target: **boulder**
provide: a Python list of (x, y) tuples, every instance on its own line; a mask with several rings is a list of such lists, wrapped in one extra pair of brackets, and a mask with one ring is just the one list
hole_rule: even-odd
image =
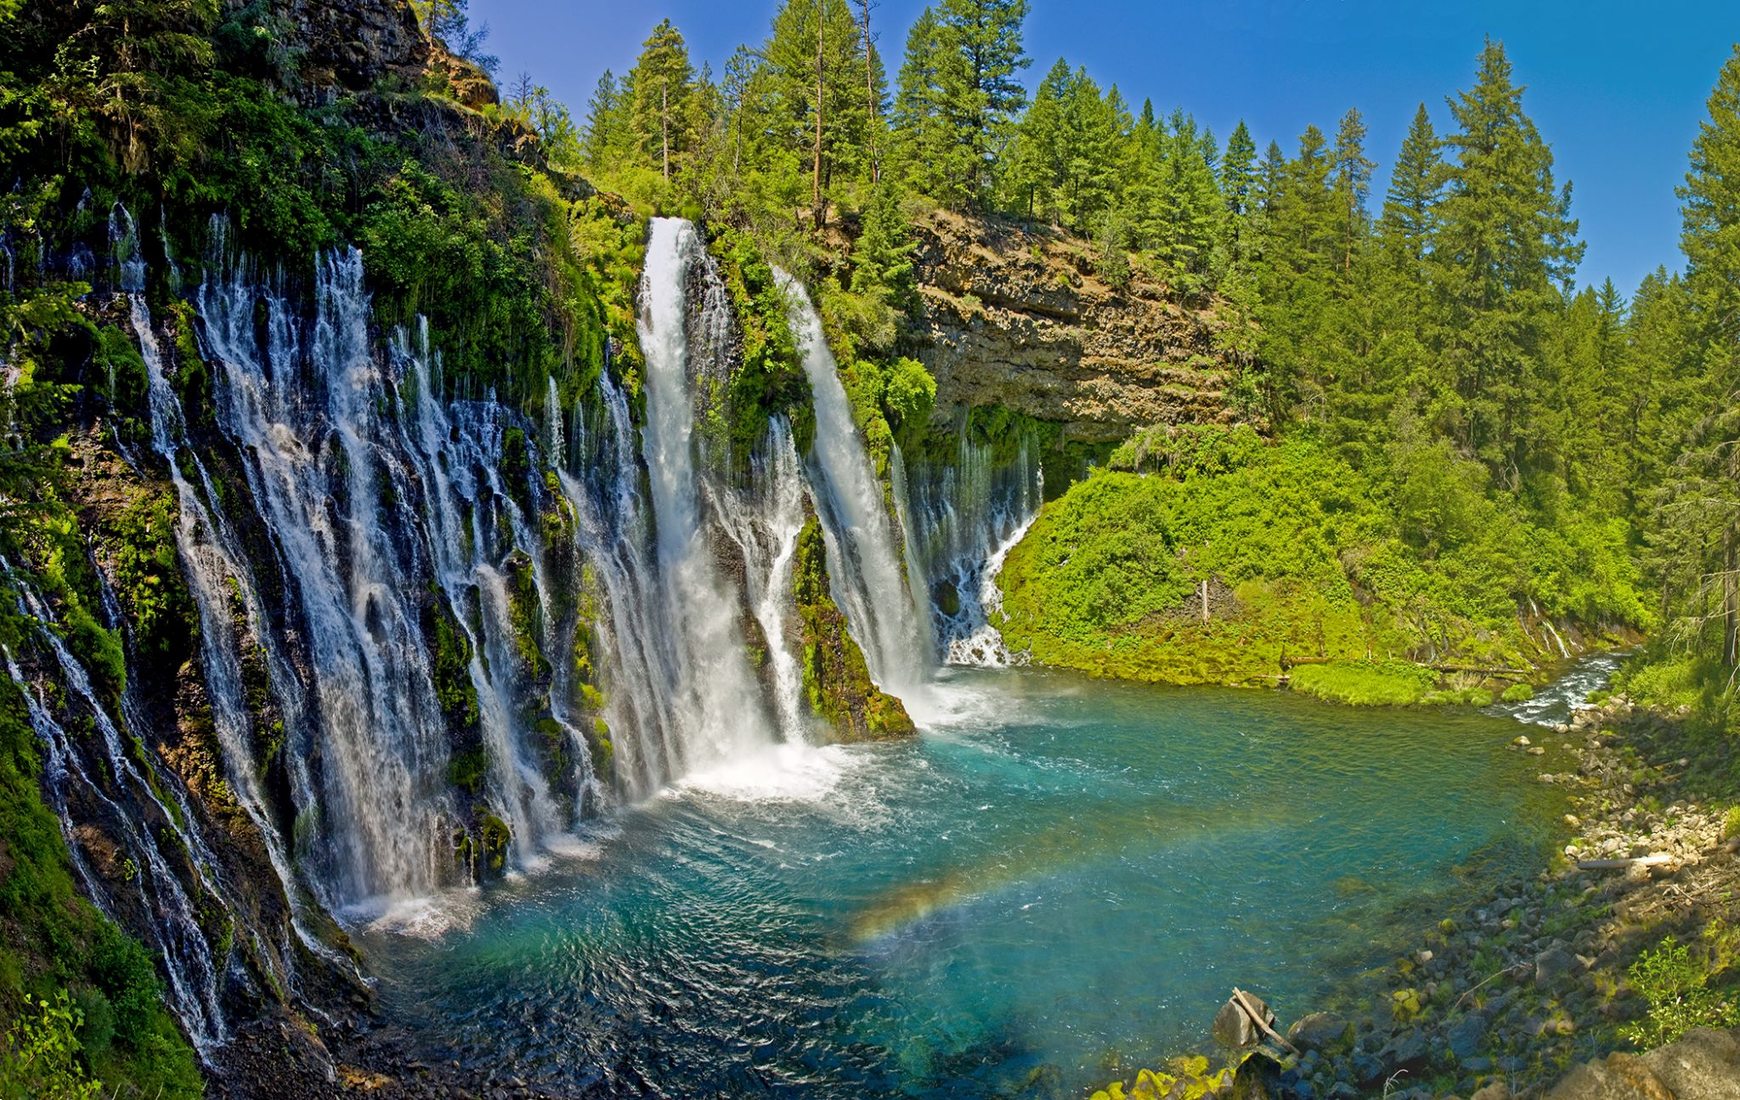
[(1740, 1100), (1740, 1031), (1693, 1030), (1677, 1042), (1640, 1055), (1620, 1053), (1577, 1067), (1546, 1095), (1548, 1100)]
[(1511, 1100), (1511, 1092), (1507, 1083), (1502, 1080), (1497, 1080), (1486, 1085), (1472, 1094), (1470, 1100)]
[(1465, 1064), (1477, 1055), (1484, 1042), (1490, 1026), (1482, 1013), (1468, 1013), (1450, 1026), (1446, 1033), (1446, 1042), (1449, 1049), (1459, 1062)]
[(1259, 1048), (1251, 1053), (1238, 1068), (1234, 1077), (1231, 1094), (1232, 1100), (1281, 1100), (1288, 1092), (1283, 1084), (1283, 1078), (1288, 1072), (1281, 1062), (1266, 1048)]
[(1350, 1045), (1352, 1038), (1352, 1028), (1346, 1019), (1333, 1013), (1319, 1012), (1306, 1015), (1294, 1023), (1287, 1032), (1287, 1039), (1302, 1051), (1321, 1051), (1336, 1052)]
[[(1229, 999), (1216, 1014), (1212, 1025), (1211, 1032), (1216, 1042), (1225, 1047), (1236, 1050), (1246, 1049), (1262, 1041), (1263, 1034), (1236, 999)], [(1272, 1028), (1277, 1020), (1275, 1015), (1261, 999), (1246, 992), (1245, 996), (1253, 1005), (1266, 1023)]]
[(1556, 944), (1537, 956), (1535, 960), (1535, 980), (1537, 988), (1548, 989), (1558, 984), (1564, 979), (1575, 972), (1579, 964), (1576, 955), (1562, 944)]
[(1384, 1065), (1386, 1078), (1402, 1072), (1417, 1078), (1428, 1065), (1430, 1052), (1425, 1036), (1417, 1029), (1408, 1029), (1397, 1034), (1379, 1051), (1378, 1058)]

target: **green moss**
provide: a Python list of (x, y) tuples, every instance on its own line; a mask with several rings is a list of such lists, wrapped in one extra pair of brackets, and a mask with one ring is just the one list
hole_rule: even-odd
[(480, 823), (481, 829), (480, 846), (485, 865), (490, 872), (499, 874), (505, 870), (508, 847), (511, 840), (511, 829), (502, 819), (490, 813), (486, 812), (481, 815)]
[(705, 403), (711, 417), (706, 427), (723, 442), (739, 474), (748, 468), (749, 459), (765, 437), (772, 417), (783, 416), (790, 422), (800, 450), (807, 449), (815, 428), (810, 390), (789, 325), (786, 301), (772, 270), (749, 234), (723, 227), (715, 232), (708, 246), (717, 259), (742, 339), (741, 360), (721, 392)]
[(76, 1061), (89, 1076), (114, 1085), (128, 1083), (145, 1095), (197, 1097), (204, 1088), (193, 1055), (162, 1002), (161, 990), (151, 956), (80, 897), (74, 887), (69, 860), (57, 820), (40, 799), (35, 737), (26, 720), (21, 696), (10, 687), (0, 687), (0, 849), (0, 1002), (0, 1018), (18, 1020), (28, 997), (69, 998), (83, 1018), (71, 1028)]
[(861, 650), (850, 636), (845, 618), (829, 593), (824, 536), (819, 521), (812, 515), (800, 532), (794, 553), (793, 584), (802, 641), (801, 669), (806, 699), (812, 712), (830, 724), (842, 740), (878, 739), (914, 733), (915, 728), (901, 701), (875, 688)]
[(487, 778), (489, 763), (488, 753), (481, 745), (451, 754), (447, 769), (447, 777), (449, 784), (472, 795), (480, 793)]
[(1430, 671), (1408, 662), (1396, 661), (1338, 661), (1327, 663), (1295, 666), (1291, 671), (1290, 687), (1294, 690), (1330, 701), (1363, 706), (1404, 706), (1418, 703), (1437, 681)]

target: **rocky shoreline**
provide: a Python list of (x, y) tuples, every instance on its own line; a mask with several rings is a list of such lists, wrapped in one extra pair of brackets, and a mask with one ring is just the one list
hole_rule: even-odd
[(1104, 1090), (1109, 1100), (1217, 1095), (1284, 1100), (1348, 1100), (1369, 1095), (1404, 1100), (1451, 1096), (1487, 1100), (1541, 1096), (1562, 1100), (1609, 1097), (1740, 1097), (1740, 1033), (1694, 1032), (1678, 1046), (1645, 1058), (1609, 1053), (1629, 1049), (1619, 1030), (1648, 1011), (1626, 974), (1638, 955), (1671, 937), (1685, 944), (1740, 920), (1740, 837), (1724, 839), (1722, 815), (1704, 801), (1732, 774), (1732, 751), (1719, 741), (1683, 737), (1684, 715), (1664, 715), (1617, 698), (1577, 711), (1569, 724), (1529, 728), (1511, 747), (1541, 760), (1540, 781), (1568, 791), (1567, 838), (1546, 871), (1515, 880), (1450, 914), (1406, 956), (1361, 978), (1327, 1010), (1301, 1015), (1285, 1033), (1293, 1052), (1272, 1041), (1257, 1047), (1233, 1074), (1145, 1073), (1132, 1084)]

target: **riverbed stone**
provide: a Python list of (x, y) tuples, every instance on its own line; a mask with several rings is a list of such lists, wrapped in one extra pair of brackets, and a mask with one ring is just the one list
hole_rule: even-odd
[(1489, 1029), (1489, 1024), (1485, 1014), (1474, 1012), (1463, 1016), (1451, 1025), (1446, 1034), (1446, 1042), (1450, 1051), (1460, 1063), (1466, 1064), (1467, 1060), (1475, 1056), (1485, 1040)]
[(1306, 1015), (1294, 1023), (1288, 1030), (1287, 1037), (1296, 1047), (1309, 1052), (1326, 1051), (1333, 1052), (1343, 1049), (1351, 1043), (1351, 1027), (1345, 1018), (1330, 1012), (1317, 1012)]
[(1544, 989), (1552, 988), (1577, 970), (1578, 964), (1576, 955), (1563, 943), (1557, 943), (1535, 957), (1535, 983), (1537, 988)]

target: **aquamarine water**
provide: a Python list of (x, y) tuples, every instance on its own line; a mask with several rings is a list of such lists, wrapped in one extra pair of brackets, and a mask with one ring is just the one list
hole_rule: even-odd
[(431, 1055), (567, 1096), (1066, 1096), (1184, 1048), (1207, 1048), (1207, 1024), (1233, 984), (1263, 992), (1288, 1020), (1413, 942), (1457, 894), (1544, 863), (1558, 795), (1534, 780), (1541, 762), (1505, 749), (1517, 726), (1497, 716), (1431, 711), (1358, 711), (1270, 691), (1148, 689), (1031, 670), (949, 673), (916, 742), (785, 751), (697, 779), (616, 815), (550, 869), (482, 893), (443, 898), (421, 923), (359, 936), (389, 1007), (422, 1034)]

